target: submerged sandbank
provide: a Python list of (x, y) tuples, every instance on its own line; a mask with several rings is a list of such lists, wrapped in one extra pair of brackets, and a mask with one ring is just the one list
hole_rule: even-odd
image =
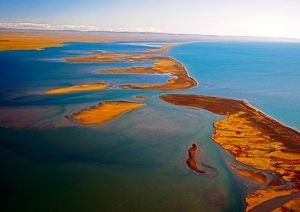
[(300, 133), (293, 129), (282, 124), (255, 108), (245, 101), (198, 95), (166, 94), (168, 95), (161, 95), (160, 98), (172, 104), (197, 108), (205, 109), (213, 113), (226, 116), (225, 118), (214, 123), (215, 132), (212, 136), (213, 140), (220, 145), (234, 156), (236, 160), (254, 168), (265, 171), (271, 171), (285, 183), (279, 183), (282, 181), (277, 181), (277, 183), (271, 183), (247, 196), (246, 200), (247, 204), (247, 211), (263, 205), (263, 203), (271, 199), (278, 197), (292, 194), (300, 190)]
[(105, 102), (101, 102), (96, 106), (91, 107), (87, 109), (84, 109), (70, 116), (71, 119), (78, 122), (83, 125), (85, 125), (102, 124), (120, 116), (126, 113), (142, 107), (145, 105), (144, 103), (127, 101), (109, 101)]
[(48, 94), (63, 94), (75, 92), (89, 91), (96, 90), (103, 90), (108, 88), (108, 85), (105, 83), (94, 83), (90, 84), (87, 84), (77, 85), (65, 87), (51, 89), (46, 91), (45, 93)]

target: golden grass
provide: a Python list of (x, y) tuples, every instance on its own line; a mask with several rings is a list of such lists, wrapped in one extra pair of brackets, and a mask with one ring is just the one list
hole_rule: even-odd
[(107, 101), (109, 102), (104, 102), (100, 103), (96, 106), (86, 109), (82, 110), (77, 113), (73, 114), (71, 117), (73, 120), (78, 122), (83, 125), (87, 125), (102, 124), (120, 116), (122, 116), (121, 115), (139, 108), (143, 107), (145, 104), (137, 102), (123, 101)]
[(89, 91), (94, 90), (103, 90), (107, 88), (109, 86), (105, 83), (95, 83), (91, 84), (85, 84), (72, 86), (59, 88), (56, 88), (48, 90), (44, 93), (48, 94), (63, 94), (75, 92)]
[[(266, 188), (260, 189), (247, 197), (246, 201), (248, 206), (247, 211), (273, 198), (290, 194), (300, 190), (300, 133), (278, 122), (255, 108), (246, 102), (242, 101), (222, 98), (197, 95), (189, 95), (171, 94), (159, 96), (160, 98), (172, 104), (205, 109), (217, 114), (226, 115), (225, 118), (214, 123), (215, 131), (212, 136), (213, 140), (233, 155), (237, 161), (260, 170), (273, 172), (280, 180), (274, 178)], [(239, 174), (243, 176), (255, 178), (262, 183), (266, 183), (264, 177), (258, 175), (254, 176), (249, 172), (239, 170)], [(284, 181), (292, 183), (294, 187), (285, 187)]]

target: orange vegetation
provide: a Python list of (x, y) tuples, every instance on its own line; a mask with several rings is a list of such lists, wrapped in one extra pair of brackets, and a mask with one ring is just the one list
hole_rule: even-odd
[(194, 171), (198, 173), (204, 173), (206, 172), (201, 169), (200, 168), (197, 163), (196, 160), (197, 149), (198, 149), (196, 144), (191, 144), (193, 145), (189, 148), (188, 153), (189, 158), (188, 159), (186, 162), (187, 166)]
[(300, 133), (278, 122), (260, 111), (244, 101), (197, 95), (180, 95), (172, 94), (159, 96), (162, 99), (173, 104), (205, 109), (217, 114), (226, 115), (225, 118), (214, 123), (215, 131), (212, 138), (225, 149), (229, 151), (237, 160), (245, 164), (261, 170), (273, 172), (284, 181), (292, 183), (293, 187), (284, 187), (284, 185), (274, 185), (271, 183), (268, 188), (259, 189), (253, 194), (248, 196), (246, 200), (248, 206), (247, 210), (264, 203), (268, 200), (276, 197), (290, 194), (300, 190)]
[(62, 94), (74, 92), (88, 91), (95, 90), (102, 90), (107, 88), (108, 87), (106, 83), (95, 83), (91, 84), (85, 84), (72, 86), (59, 88), (51, 89), (46, 91), (45, 93), (48, 94)]
[(293, 212), (300, 211), (300, 197), (299, 197), (297, 198), (296, 198), (292, 200), (291, 200), (283, 205), (281, 207), (274, 210), (271, 212)]
[(106, 102), (102, 102), (97, 105), (87, 109), (82, 110), (77, 113), (73, 114), (70, 118), (76, 121), (83, 125), (102, 124), (120, 116), (125, 113), (132, 111), (139, 108), (143, 107), (145, 105), (142, 103), (137, 102), (121, 101), (110, 101)]

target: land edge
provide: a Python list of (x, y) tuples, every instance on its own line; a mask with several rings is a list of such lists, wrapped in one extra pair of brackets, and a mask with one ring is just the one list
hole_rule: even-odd
[[(228, 99), (226, 100), (233, 100), (241, 104), (250, 110), (253, 110), (259, 113), (260, 116), (262, 116), (274, 124), (274, 123), (282, 127), (284, 127), (291, 131), (295, 133), (300, 134), (297, 130), (282, 123), (276, 120), (276, 119), (265, 113), (261, 110), (250, 104), (251, 103), (246, 100)], [(205, 96), (201, 95), (185, 94), (161, 94), (159, 98), (167, 102), (175, 105), (184, 106), (195, 109), (202, 109), (207, 110), (215, 114), (218, 114), (218, 113), (212, 111), (206, 108), (203, 108), (199, 106), (193, 106), (186, 104), (183, 102), (176, 102), (176, 100), (172, 101), (169, 100), (164, 97), (168, 96), (172, 96), (175, 97), (179, 95), (184, 96), (198, 96), (212, 98), (218, 98), (222, 100), (223, 98), (223, 100), (226, 98), (219, 97)], [(291, 195), (300, 190), (298, 189), (296, 190), (292, 190), (294, 191), (290, 193), (292, 194), (276, 196), (275, 197), (262, 202), (260, 204), (256, 205), (250, 209), (246, 209), (247, 211), (251, 211), (256, 209), (257, 208), (261, 208), (261, 206), (270, 201), (277, 198), (284, 197)], [(219, 146), (223, 148), (223, 146), (217, 142), (216, 142)], [(216, 141), (213, 136), (212, 137), (213, 140)], [(220, 115), (225, 115), (226, 117), (226, 114), (219, 114)], [(261, 170), (263, 172), (267, 170)], [(252, 167), (256, 169), (258, 168), (254, 167)], [(293, 188), (288, 188), (291, 189)]]

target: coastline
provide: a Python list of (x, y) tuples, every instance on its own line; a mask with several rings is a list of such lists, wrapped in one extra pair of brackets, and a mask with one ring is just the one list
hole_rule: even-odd
[(300, 190), (300, 180), (298, 176), (300, 169), (300, 156), (299, 147), (300, 133), (278, 122), (271, 117), (258, 110), (249, 103), (245, 101), (198, 95), (186, 94), (166, 94), (160, 96), (161, 99), (175, 105), (204, 109), (216, 114), (225, 115), (225, 118), (215, 122), (214, 125), (215, 131), (212, 137), (213, 140), (234, 156), (237, 161), (259, 170), (273, 172), (275, 177), (279, 177), (280, 181), (275, 178), (268, 181), (257, 190), (246, 197), (247, 207), (247, 212), (257, 207), (263, 208), (263, 205), (272, 199), (292, 194)]
[[(151, 50), (145, 50), (141, 52), (137, 53), (124, 53), (102, 52), (91, 52), (91, 56), (79, 57), (75, 57), (65, 58), (65, 62), (78, 63), (90, 63), (113, 62), (120, 62), (143, 61), (154, 61), (154, 65), (147, 67), (142, 66), (138, 67), (123, 68), (111, 69), (107, 69), (99, 71), (96, 71), (96, 73), (101, 74), (171, 74), (172, 78), (168, 80), (164, 83), (158, 84), (124, 84), (119, 86), (120, 88), (125, 89), (135, 89), (158, 90), (180, 90), (189, 89), (198, 85), (198, 83), (196, 80), (189, 76), (188, 72), (183, 64), (171, 57), (167, 56), (159, 56), (156, 54), (162, 54), (167, 52), (171, 48), (178, 45), (182, 45), (184, 43), (166, 43), (168, 44), (163, 44), (160, 48)], [(61, 87), (56, 89), (62, 89)]]

